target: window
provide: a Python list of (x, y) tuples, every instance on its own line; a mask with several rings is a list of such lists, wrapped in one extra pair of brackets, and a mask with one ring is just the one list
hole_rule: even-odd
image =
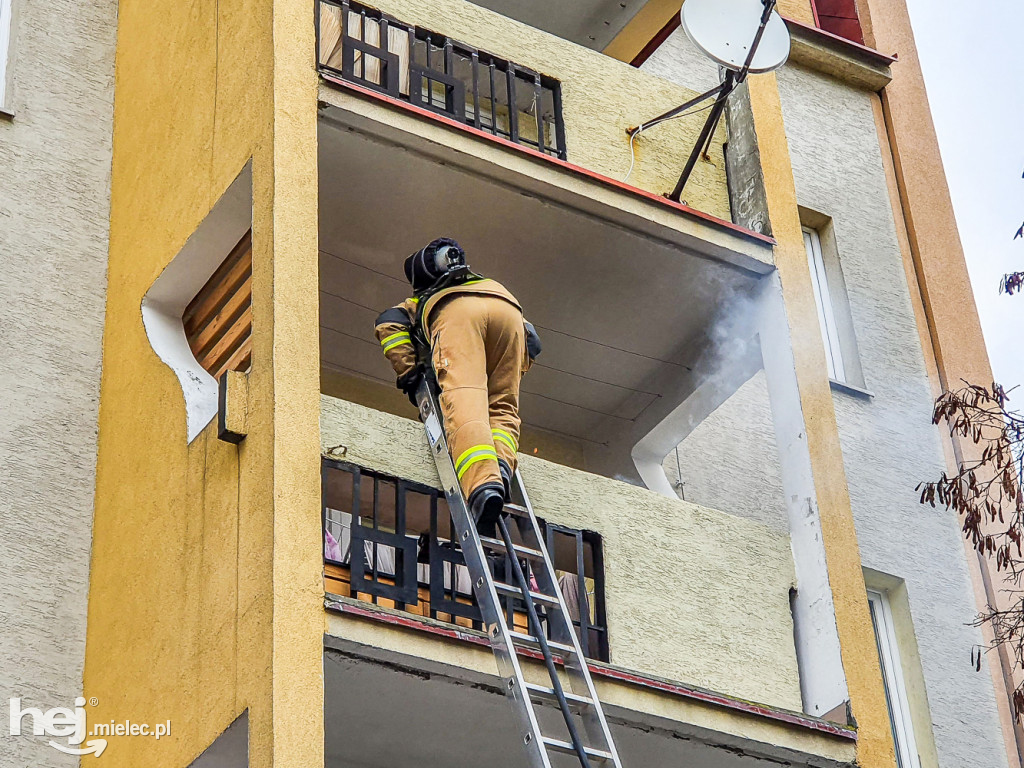
[(891, 609), (888, 598), (885, 593), (868, 589), (868, 598), (883, 677), (890, 721), (895, 744), (898, 768), (921, 768), (913, 730), (911, 716)]
[(6, 93), (6, 87), (7, 83), (11, 28), (12, 24), (12, 0), (0, 0), (0, 108), (7, 104)]
[(821, 239), (818, 231), (805, 226), (803, 230), (815, 298), (826, 354), (829, 375), (831, 379), (844, 383), (847, 379), (840, 341), (839, 329), (825, 265)]
[[(437, 489), (339, 461), (324, 459), (322, 465), (324, 562), (325, 589), (328, 593), (354, 598), (465, 627), (482, 629), (481, 617), (473, 595), (470, 577), (461, 552), (455, 544), (449, 511), (443, 494)], [(595, 533), (540, 522), (560, 587), (585, 656), (606, 662), (609, 658), (606, 620), (601, 537)], [(523, 633), (529, 630), (524, 606), (517, 600), (502, 598), (510, 626)], [(528, 576), (530, 563), (522, 561)], [(560, 640), (548, 630), (550, 640)], [(519, 534), (512, 525), (513, 538)]]

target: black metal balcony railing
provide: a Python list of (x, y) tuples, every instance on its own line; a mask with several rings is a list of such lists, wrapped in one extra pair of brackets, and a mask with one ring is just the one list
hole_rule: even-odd
[(559, 81), (434, 32), (404, 23), (375, 10), (347, 0), (317, 0), (317, 40), (318, 62), (320, 71), (453, 119), (477, 129), (565, 160), (566, 150)]
[[(481, 614), (475, 601), (463, 554), (454, 541), (450, 515), (444, 496), (436, 489), (336, 460), (322, 459), (324, 563), (347, 571), (350, 596), (366, 595), (371, 602), (389, 601), (398, 609), (454, 623), (461, 619), (481, 629)], [(569, 608), (569, 615), (586, 657), (605, 661), (609, 660), (601, 536), (593, 532), (573, 529), (540, 521), (559, 578), (558, 584)], [(503, 597), (502, 601), (510, 625), (525, 624), (525, 607), (520, 601)], [(511, 563), (498, 560), (492, 565), (511, 573)], [(530, 579), (530, 562), (521, 562)]]

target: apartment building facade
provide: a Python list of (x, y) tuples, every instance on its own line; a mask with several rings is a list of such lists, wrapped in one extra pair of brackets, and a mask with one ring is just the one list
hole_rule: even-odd
[[(0, 538), (4, 588), (0, 603), (0, 682), (4, 700), (22, 696), (25, 706), (72, 706), (82, 687), (92, 525), (109, 224), (117, 2), (0, 2), (0, 180), (0, 340), (3, 362), (0, 372)], [(71, 760), (39, 739), (8, 736), (5, 728), (0, 760), (4, 765), (69, 765)]]
[[(522, 754), (419, 421), (393, 383), (370, 329), (376, 313), (405, 297), (401, 260), (434, 236), (458, 238), (476, 269), (509, 285), (541, 332), (546, 351), (524, 378), (522, 470), (625, 765), (1020, 766), (1004, 667), (990, 655), (977, 673), (966, 659), (986, 638), (969, 624), (985, 596), (980, 564), (959, 540), (957, 519), (917, 505), (916, 483), (938, 475), (967, 450), (930, 423), (932, 398), (950, 381), (990, 379), (903, 2), (779, 2), (794, 41), (790, 62), (776, 74), (753, 76), (736, 95), (678, 203), (667, 199), (703, 121), (691, 115), (630, 137), (627, 130), (717, 84), (721, 75), (677, 27), (679, 3), (350, 0), (91, 4), (95, 19), (72, 30), (95, 43), (94, 73), (76, 95), (90, 110), (76, 176), (53, 160), (60, 183), (101, 197), (60, 201), (82, 224), (21, 223), (13, 247), (30, 248), (34, 231), (68, 235), (53, 252), (87, 275), (54, 299), (82, 338), (52, 341), (66, 368), (41, 372), (75, 383), (73, 433), (53, 435), (60, 409), (47, 401), (39, 455), (23, 452), (25, 491), (11, 485), (10, 507), (60, 507), (77, 525), (65, 568), (23, 588), (64, 592), (62, 610), (25, 629), (45, 650), (29, 661), (12, 633), (12, 691), (46, 710), (82, 693), (89, 722), (172, 723), (165, 738), (111, 737), (101, 759), (116, 765), (249, 766), (522, 765)], [(9, 53), (17, 93), (33, 91), (31, 33)], [(40, 378), (34, 346), (47, 324), (28, 319), (16, 381)], [(79, 758), (22, 735), (17, 758), (65, 766)], [(75, 433), (73, 498), (46, 466)], [(15, 102), (6, 129), (38, 142), (33, 114)], [(65, 283), (33, 272), (9, 284), (31, 296)], [(43, 535), (22, 539), (24, 574), (47, 552)], [(44, 25), (13, 0), (15, 41)], [(26, 152), (25, 178), (40, 172), (44, 159)], [(54, 201), (25, 199), (25, 211), (49, 210)], [(51, 118), (56, 143), (72, 123)], [(47, 689), (41, 667), (61, 670)], [(528, 677), (542, 668), (524, 651)]]

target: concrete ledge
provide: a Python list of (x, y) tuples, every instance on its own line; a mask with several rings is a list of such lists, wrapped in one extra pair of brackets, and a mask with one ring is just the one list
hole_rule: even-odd
[(856, 397), (869, 400), (873, 399), (876, 396), (871, 391), (842, 382), (830, 379), (830, 386), (833, 391), (842, 393)]
[(886, 87), (892, 79), (891, 66), (897, 59), (812, 26), (790, 19), (786, 19), (792, 38), (791, 62), (834, 77), (854, 87), (877, 92)]
[[(780, 708), (754, 703), (691, 685), (639, 673), (611, 665), (591, 662), (589, 667), (611, 723), (647, 730), (662, 729), (682, 738), (695, 738), (740, 749), (748, 754), (797, 766), (847, 766), (855, 760), (857, 737), (855, 729)], [(345, 653), (372, 662), (393, 662), (425, 674), (453, 676), (475, 685), (500, 689), (492, 654), (484, 634), (343, 597), (327, 596), (325, 600), (327, 627), (324, 639), (325, 650)], [(538, 654), (521, 651), (527, 678), (543, 673)]]

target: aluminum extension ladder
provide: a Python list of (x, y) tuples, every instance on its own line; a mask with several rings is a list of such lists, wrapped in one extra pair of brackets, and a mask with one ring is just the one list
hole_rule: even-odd
[[(511, 496), (516, 503), (506, 505), (507, 516), (498, 523), (501, 540), (479, 536), (466, 499), (462, 494), (445, 436), (434, 383), (426, 376), (417, 393), (420, 413), (452, 517), (454, 529), (472, 580), (474, 592), (510, 703), (519, 717), (521, 737), (531, 768), (552, 768), (552, 755), (574, 755), (582, 767), (622, 768), (583, 653), (557, 583), (554, 570), (518, 470), (515, 476)], [(526, 682), (515, 648), (529, 648), (542, 654), (550, 679), (550, 687)], [(510, 629), (498, 595), (522, 601), (526, 609), (530, 630), (525, 634)], [(564, 732), (554, 735), (542, 734), (535, 703), (556, 704), (564, 722)], [(505, 556), (506, 572), (511, 570), (511, 583), (497, 582), (492, 575), (485, 551)], [(571, 691), (565, 690), (554, 659), (562, 659)], [(513, 541), (506, 521), (515, 519), (523, 545)], [(538, 606), (543, 610), (543, 619), (556, 637), (568, 639), (566, 643), (548, 640)], [(526, 561), (539, 589), (532, 590), (520, 561)]]

